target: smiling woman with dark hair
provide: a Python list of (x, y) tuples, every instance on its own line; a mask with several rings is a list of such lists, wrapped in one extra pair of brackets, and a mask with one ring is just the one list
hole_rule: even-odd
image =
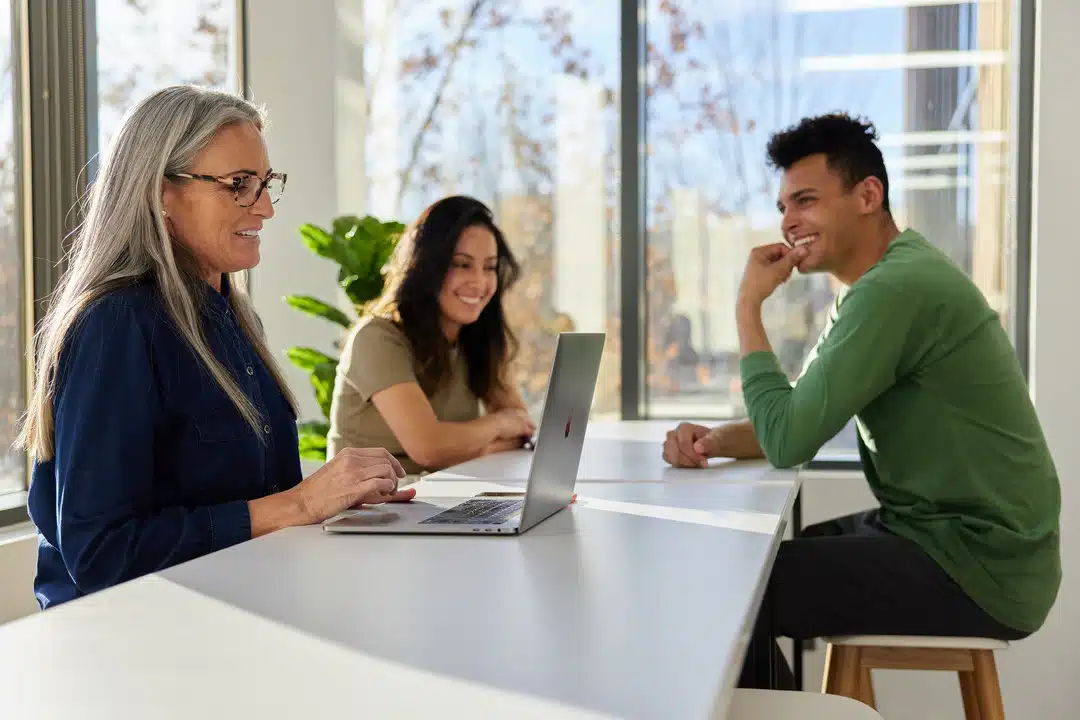
[(512, 385), (510, 367), (517, 344), (503, 313), (502, 294), (517, 281), (519, 267), (486, 205), (472, 198), (455, 195), (441, 200), (425, 210), (402, 239), (392, 260), (388, 287), (371, 312), (349, 335), (343, 349), (332, 405), (328, 449), (330, 457), (345, 447), (383, 446), (398, 457), (409, 474), (446, 467), (492, 452), (520, 447), (535, 429), (518, 391)]

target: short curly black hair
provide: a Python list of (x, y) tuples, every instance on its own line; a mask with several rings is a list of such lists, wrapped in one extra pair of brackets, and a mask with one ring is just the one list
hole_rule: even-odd
[(889, 213), (889, 183), (882, 153), (874, 141), (879, 137), (874, 125), (867, 120), (852, 117), (845, 112), (836, 112), (802, 119), (797, 125), (772, 135), (767, 146), (768, 162), (773, 169), (788, 170), (799, 161), (811, 155), (824, 154), (831, 169), (841, 175), (848, 190), (869, 176), (877, 177), (883, 185), (882, 209)]

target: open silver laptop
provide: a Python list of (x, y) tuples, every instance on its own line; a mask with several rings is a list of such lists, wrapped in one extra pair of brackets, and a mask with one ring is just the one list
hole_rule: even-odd
[[(426, 498), (410, 502), (367, 506), (330, 520), (323, 524), (324, 531), (338, 533), (520, 534), (569, 505), (572, 500), (605, 339), (605, 333), (561, 333), (558, 338), (541, 419), (533, 445), (533, 456), (525, 492), (482, 493), (470, 498)], [(484, 478), (492, 483), (500, 480)]]

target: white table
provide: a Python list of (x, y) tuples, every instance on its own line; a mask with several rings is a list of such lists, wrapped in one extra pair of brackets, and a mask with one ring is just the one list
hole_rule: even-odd
[[(674, 469), (662, 459), (662, 445), (665, 436), (677, 423), (673, 421), (647, 421), (625, 422), (602, 421), (589, 423), (578, 475), (579, 482), (644, 482), (753, 483), (772, 482), (788, 487), (792, 481), (790, 474), (763, 475), (764, 462), (738, 462), (727, 459), (712, 460), (710, 467), (723, 472), (703, 472), (699, 469)], [(501, 454), (496, 462), (483, 458), (460, 464), (449, 470), (425, 476), (432, 480), (455, 479), (517, 479), (523, 481), (527, 478), (533, 455), (532, 451), (519, 450)]]
[[(736, 463), (698, 472), (685, 482), (637, 476), (578, 484), (579, 502), (519, 537), (332, 536), (315, 527), (295, 528), (267, 536), (0, 628), (0, 717), (304, 717), (336, 711), (373, 717), (723, 717), (797, 483), (796, 474), (757, 463)], [(513, 485), (455, 479), (461, 467), (419, 483), (421, 495), (463, 494)], [(517, 456), (492, 456), (466, 470), (491, 476), (505, 475)], [(628, 445), (648, 427), (624, 425)]]

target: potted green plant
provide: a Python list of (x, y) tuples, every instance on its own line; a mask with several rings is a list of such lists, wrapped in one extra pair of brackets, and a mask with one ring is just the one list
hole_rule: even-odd
[[(405, 226), (395, 221), (383, 222), (371, 216), (360, 217), (349, 215), (334, 219), (330, 231), (309, 223), (300, 228), (301, 238), (308, 248), (318, 255), (339, 265), (338, 284), (352, 305), (355, 316), (363, 317), (369, 305), (382, 294), (385, 284), (385, 268)], [(289, 361), (308, 373), (323, 419), (298, 422), (300, 456), (304, 459), (326, 461), (331, 399), (333, 395), (339, 359), (312, 347), (292, 347), (287, 350)], [(310, 316), (328, 321), (348, 330), (353, 322), (348, 314), (332, 304), (311, 296), (291, 295), (284, 299), (292, 307)], [(340, 350), (341, 342), (335, 342), (335, 348)]]

